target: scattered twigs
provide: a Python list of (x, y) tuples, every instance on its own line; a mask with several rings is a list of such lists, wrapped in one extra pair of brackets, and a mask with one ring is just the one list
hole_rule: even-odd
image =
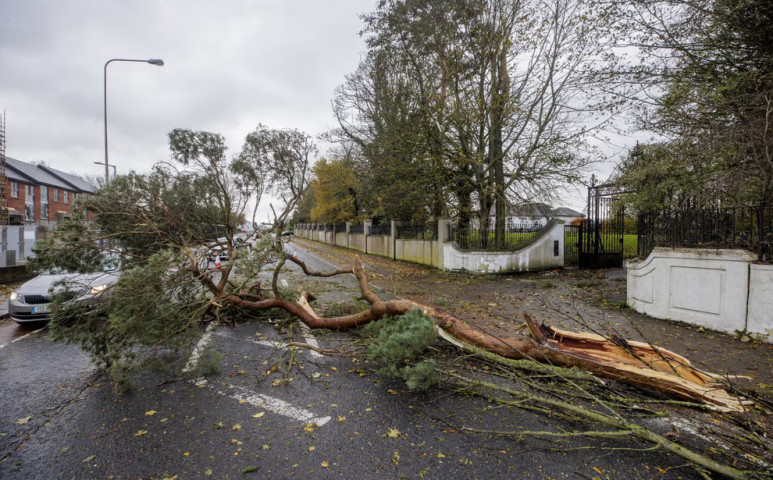
[[(557, 399), (514, 390), (509, 388), (487, 382), (471, 379), (450, 371), (445, 371), (444, 374), (469, 386), (505, 392), (519, 400), (552, 408), (576, 415), (578, 418), (621, 431), (628, 432), (629, 435), (654, 444), (663, 449), (681, 457), (705, 469), (736, 479), (745, 479), (754, 478), (753, 473), (733, 468), (719, 463), (673, 442), (664, 437), (638, 425), (629, 422), (621, 417), (614, 417), (588, 409), (582, 406)], [(514, 432), (517, 437), (521, 432)]]

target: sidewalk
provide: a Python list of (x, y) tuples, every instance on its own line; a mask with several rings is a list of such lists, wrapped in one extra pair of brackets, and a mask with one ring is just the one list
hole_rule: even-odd
[(536, 321), (575, 331), (592, 331), (603, 335), (616, 334), (630, 340), (647, 341), (685, 356), (699, 368), (719, 374), (749, 376), (752, 380), (738, 380), (737, 385), (773, 400), (773, 345), (746, 339), (742, 341), (729, 335), (682, 323), (651, 318), (625, 307), (626, 291), (626, 277), (623, 269), (599, 270), (566, 270), (508, 275), (475, 276), (445, 272), (418, 265), (394, 261), (295, 237), (294, 241), (334, 264), (344, 266), (352, 264), (357, 254), (362, 258), (372, 283), (384, 289), (387, 293), (443, 309), (491, 334), (506, 336), (517, 335), (523, 322), (523, 312), (528, 312)]

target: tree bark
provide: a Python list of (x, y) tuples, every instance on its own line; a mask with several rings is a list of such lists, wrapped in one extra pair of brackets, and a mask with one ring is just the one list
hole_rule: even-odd
[[(320, 317), (310, 305), (310, 295), (304, 291), (294, 303), (278, 297), (259, 301), (250, 301), (235, 295), (226, 296), (228, 300), (241, 307), (250, 309), (281, 308), (296, 316), (310, 328), (346, 329), (388, 316), (403, 315), (413, 308), (418, 308), (434, 319), (438, 327), (457, 340), (509, 359), (527, 359), (559, 367), (582, 370), (597, 376), (642, 387), (654, 389), (682, 399), (704, 403), (719, 411), (744, 411), (754, 404), (748, 400), (731, 395), (715, 380), (716, 376), (699, 371), (685, 358), (673, 352), (640, 342), (627, 341), (621, 338), (609, 339), (595, 334), (570, 332), (535, 323), (528, 314), (523, 314), (532, 337), (523, 336), (504, 338), (495, 337), (472, 326), (455, 316), (409, 300), (399, 299), (384, 301), (370, 289), (367, 275), (358, 256), (354, 268), (327, 273), (310, 272), (303, 264), (304, 271), (316, 276), (328, 276), (351, 272), (357, 277), (362, 297), (371, 304), (371, 308), (353, 315), (338, 317)], [(293, 258), (295, 263), (303, 263)]]

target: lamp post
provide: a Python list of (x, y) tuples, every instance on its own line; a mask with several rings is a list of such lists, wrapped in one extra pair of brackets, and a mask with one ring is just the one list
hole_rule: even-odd
[[(113, 179), (117, 178), (117, 173), (116, 166), (114, 165), (109, 165), (113, 170)], [(93, 162), (94, 164), (101, 165), (108, 165), (104, 162)]]
[(105, 179), (106, 185), (109, 184), (109, 167), (110, 167), (108, 159), (108, 139), (107, 116), (107, 68), (110, 63), (119, 61), (122, 62), (129, 62), (146, 63), (158, 66), (164, 66), (164, 61), (160, 59), (150, 59), (146, 60), (136, 59), (123, 59), (118, 58), (114, 59), (111, 59), (106, 62), (104, 66), (104, 73), (103, 77), (104, 83), (104, 133), (105, 155), (105, 159), (104, 163), (105, 167)]

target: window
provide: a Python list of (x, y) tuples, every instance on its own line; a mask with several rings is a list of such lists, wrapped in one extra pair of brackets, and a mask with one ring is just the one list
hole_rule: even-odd
[(62, 191), (63, 195), (63, 203), (68, 204), (69, 202), (69, 197), (68, 199), (69, 192), (65, 190)]
[(26, 185), (25, 200), (25, 221), (35, 221), (34, 208), (34, 185)]
[(42, 184), (40, 188), (41, 194), (41, 219), (49, 219), (49, 204), (48, 191), (48, 187)]
[(53, 198), (54, 202), (59, 202), (59, 190), (58, 188), (54, 188), (53, 191)]
[(19, 198), (19, 183), (14, 181), (11, 181), (11, 197), (14, 198)]

